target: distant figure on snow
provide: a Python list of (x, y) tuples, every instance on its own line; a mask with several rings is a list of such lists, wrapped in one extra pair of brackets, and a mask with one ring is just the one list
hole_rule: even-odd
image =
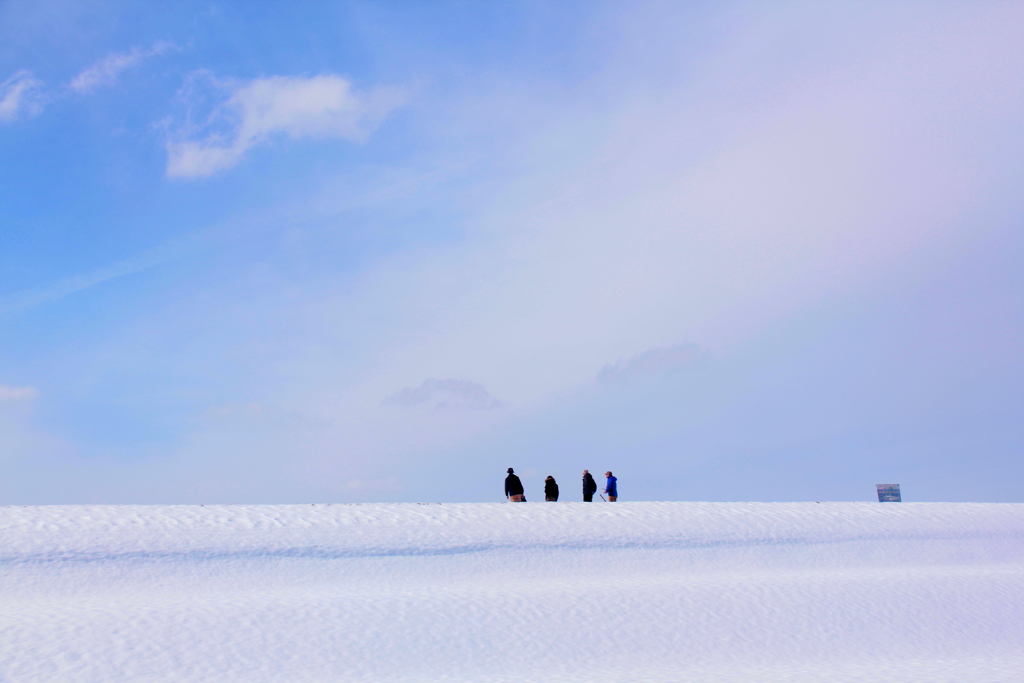
[(511, 467), (507, 469), (508, 475), (505, 480), (505, 492), (506, 498), (512, 502), (526, 502), (523, 485), (518, 477), (514, 474), (514, 470)]
[(559, 488), (554, 478), (550, 475), (545, 478), (545, 500), (548, 502), (557, 502), (559, 494)]
[(607, 478), (606, 485), (604, 492), (608, 495), (608, 502), (615, 502), (617, 499), (617, 478), (613, 476), (611, 471), (608, 471), (604, 474)]
[(583, 490), (583, 502), (593, 502), (593, 496), (597, 490), (597, 484), (593, 477), (586, 468), (582, 473), (583, 478), (582, 482)]

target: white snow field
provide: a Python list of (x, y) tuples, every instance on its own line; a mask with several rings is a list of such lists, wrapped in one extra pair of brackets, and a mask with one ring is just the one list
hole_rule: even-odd
[(80, 506), (0, 507), (0, 682), (9, 683), (154, 681), (169, 682), (615, 681), (1024, 682), (1024, 504), (809, 503), (618, 503), (294, 505), (282, 506)]

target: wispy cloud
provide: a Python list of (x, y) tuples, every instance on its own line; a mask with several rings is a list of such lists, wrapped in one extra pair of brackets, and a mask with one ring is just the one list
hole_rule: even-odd
[(429, 378), (417, 387), (404, 389), (386, 399), (385, 404), (407, 407), (428, 405), (438, 410), (449, 409), (496, 409), (502, 406), (501, 402), (492, 396), (484, 386), (467, 380)]
[(148, 49), (134, 48), (127, 52), (120, 52), (109, 54), (81, 72), (71, 81), (69, 87), (77, 93), (84, 94), (91, 92), (99, 87), (113, 85), (124, 70), (135, 65), (149, 57), (165, 54), (176, 47), (171, 43), (165, 42), (158, 42)]
[(651, 349), (628, 358), (621, 358), (613, 364), (605, 365), (597, 376), (598, 381), (606, 382), (624, 380), (634, 376), (663, 374), (691, 367), (707, 356), (707, 351), (694, 344), (682, 344), (671, 347)]
[(36, 399), (40, 392), (34, 387), (12, 387), (0, 385), (0, 401), (16, 401)]
[(4, 298), (0, 299), (0, 315), (22, 311), (55, 301), (76, 292), (115, 278), (145, 270), (179, 257), (192, 248), (193, 240), (184, 240), (164, 244), (113, 264), (82, 274), (66, 278), (44, 287), (20, 292)]
[(29, 117), (36, 115), (42, 111), (43, 105), (41, 94), (42, 82), (35, 78), (29, 70), (20, 70), (14, 74), (0, 85), (0, 122), (10, 122), (22, 116)]
[(407, 96), (402, 90), (394, 88), (378, 88), (366, 93), (356, 92), (348, 79), (335, 75), (304, 77), (271, 76), (241, 83), (220, 81), (207, 72), (196, 72), (181, 93), (186, 105), (191, 107), (197, 81), (204, 78), (227, 98), (216, 106), (200, 125), (189, 120), (167, 143), (168, 160), (167, 176), (183, 178), (202, 178), (236, 165), (250, 149), (275, 135), (284, 135), (291, 138), (338, 138), (356, 142), (363, 142), (387, 114), (405, 102)]
[(87, 94), (100, 87), (115, 84), (120, 73), (147, 58), (164, 54), (176, 48), (171, 42), (159, 42), (147, 49), (134, 48), (130, 51), (109, 54), (75, 76), (67, 86), (44, 94), (42, 81), (36, 78), (30, 70), (19, 70), (0, 85), (0, 122), (11, 122), (19, 118), (38, 115), (48, 103), (67, 95), (70, 91), (80, 94)]

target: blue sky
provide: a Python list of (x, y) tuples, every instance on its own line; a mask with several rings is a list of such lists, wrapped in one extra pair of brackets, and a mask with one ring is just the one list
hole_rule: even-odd
[(1024, 128), (1024, 9), (1017, 3), (404, 3), (92, 3), (0, 2), (0, 499), (16, 504), (500, 500), (504, 468), (515, 466), (536, 498), (548, 473), (573, 493), (581, 469), (616, 471), (624, 500), (871, 500), (876, 483), (901, 483), (906, 500), (1023, 501), (1024, 338)]

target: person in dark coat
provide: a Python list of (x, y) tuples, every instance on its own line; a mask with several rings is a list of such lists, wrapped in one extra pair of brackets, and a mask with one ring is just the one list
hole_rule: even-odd
[(593, 477), (586, 468), (582, 473), (583, 477), (582, 485), (583, 487), (583, 502), (592, 502), (594, 493), (597, 491), (597, 484)]
[(507, 469), (508, 475), (505, 480), (505, 492), (506, 498), (512, 502), (526, 502), (523, 485), (518, 477), (514, 474), (514, 470), (511, 467)]
[(554, 478), (550, 475), (545, 478), (545, 500), (548, 502), (557, 502), (559, 494), (559, 488)]
[(604, 474), (607, 478), (606, 483), (606, 487), (604, 491), (608, 496), (608, 502), (615, 502), (617, 499), (617, 478), (613, 476), (611, 471), (608, 471)]

